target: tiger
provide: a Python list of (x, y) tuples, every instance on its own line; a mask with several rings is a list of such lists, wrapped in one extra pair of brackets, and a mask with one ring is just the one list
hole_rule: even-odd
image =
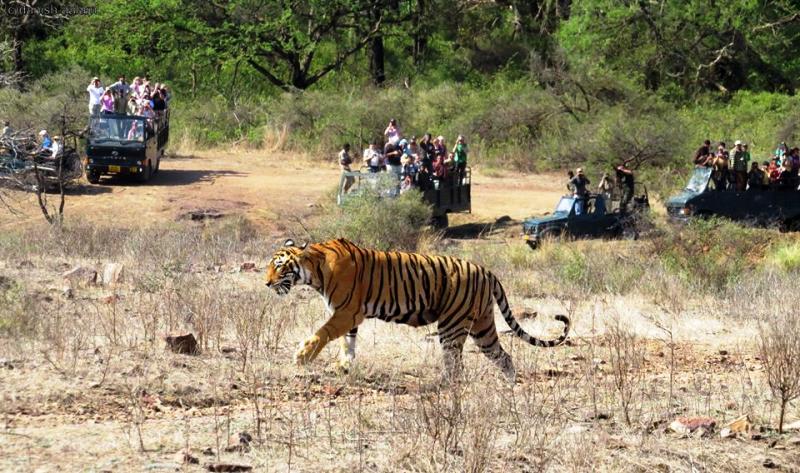
[(363, 248), (346, 239), (340, 238), (319, 243), (299, 246), (289, 239), (272, 256), (266, 268), (266, 286), (281, 296), (288, 294), (294, 285), (309, 285), (322, 296), (327, 310), (328, 319), (315, 333), (304, 341), (295, 355), (295, 361), (299, 366), (311, 363), (329, 342), (341, 337), (342, 351), (339, 362), (341, 368), (348, 369), (355, 357), (355, 342), (358, 325), (370, 318), (418, 327), (436, 323), (439, 341), (443, 351), (444, 378), (458, 377), (462, 369), (462, 350), (469, 335), (483, 354), (494, 363), (512, 383), (517, 378), (511, 357), (500, 344), (494, 320), (494, 302), (498, 305), (506, 322), (514, 334), (531, 345), (542, 347), (554, 347), (565, 343), (570, 329), (570, 319), (563, 315), (555, 315), (555, 319), (563, 324), (563, 332), (557, 339), (545, 340), (531, 336), (522, 329), (512, 314), (502, 285), (493, 273), (474, 263), (448, 256), (434, 256), (396, 251), (381, 251)]

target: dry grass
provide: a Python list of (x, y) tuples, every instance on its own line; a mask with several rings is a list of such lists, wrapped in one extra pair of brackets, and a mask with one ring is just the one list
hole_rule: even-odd
[[(428, 236), (422, 244), (426, 251), (460, 255), (485, 265), (501, 277), (514, 307), (540, 311), (539, 318), (522, 322), (529, 331), (543, 335), (556, 328), (549, 316), (558, 312), (570, 315), (575, 323), (570, 345), (550, 350), (533, 348), (506, 334), (501, 340), (515, 360), (520, 380), (510, 387), (473, 345), (467, 345), (465, 382), (440, 386), (440, 349), (431, 331), (367, 321), (359, 332), (358, 362), (352, 373), (340, 376), (333, 368), (338, 348), (332, 345), (306, 370), (290, 363), (295, 346), (323, 320), (323, 306), (316, 293), (301, 287), (282, 299), (263, 288), (261, 272), (239, 272), (240, 263), (255, 260), (260, 270), (277, 242), (265, 241), (242, 220), (203, 226), (180, 225), (129, 231), (83, 225), (49, 233), (38, 230), (2, 235), (0, 267), (0, 379), (0, 470), (26, 471), (58, 464), (61, 470), (138, 470), (172, 464), (187, 448), (201, 465), (175, 465), (194, 472), (209, 462), (237, 462), (255, 466), (258, 471), (758, 471), (765, 455), (787, 468), (798, 464), (800, 453), (776, 429), (780, 402), (772, 397), (757, 349), (753, 319), (770, 312), (761, 289), (783, 290), (792, 281), (776, 273), (756, 273), (736, 291), (697, 295), (662, 268), (638, 260), (643, 242), (578, 242), (530, 253), (521, 243), (496, 240), (453, 242)], [(665, 429), (676, 415), (712, 416), (721, 424), (743, 413), (764, 429), (762, 439), (679, 438)], [(125, 279), (117, 286), (76, 287), (72, 299), (62, 296), (61, 272), (77, 264), (98, 267), (111, 260), (125, 264)], [(199, 356), (174, 355), (164, 349), (163, 334), (190, 330), (198, 337), (202, 350)], [(613, 284), (597, 270), (616, 261), (630, 261), (637, 275), (632, 289)], [(249, 447), (238, 444), (240, 431), (253, 435)], [(800, 416), (797, 405), (788, 403), (787, 420)], [(567, 261), (582, 256), (584, 263), (564, 271)]]

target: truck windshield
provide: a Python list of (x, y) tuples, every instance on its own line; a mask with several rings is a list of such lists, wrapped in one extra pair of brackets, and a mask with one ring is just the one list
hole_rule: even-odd
[(572, 209), (574, 199), (565, 197), (563, 197), (559, 202), (554, 212), (555, 213), (569, 213)]
[(687, 191), (698, 194), (704, 192), (708, 183), (712, 170), (711, 168), (704, 168), (696, 168), (689, 181), (685, 189)]
[(145, 126), (145, 120), (141, 118), (127, 117), (105, 117), (101, 116), (93, 118), (90, 123), (90, 130), (89, 141), (91, 145), (100, 146), (140, 146), (144, 142)]

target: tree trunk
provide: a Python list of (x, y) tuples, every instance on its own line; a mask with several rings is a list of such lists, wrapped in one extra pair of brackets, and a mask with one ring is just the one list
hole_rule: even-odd
[(371, 42), (369, 52), (370, 68), (370, 72), (372, 80), (375, 85), (381, 85), (386, 81), (385, 68), (385, 59), (383, 37), (378, 34)]
[(417, 7), (413, 18), (412, 19), (413, 23), (412, 28), (413, 46), (412, 53), (413, 63), (415, 67), (419, 67), (421, 65), (424, 54), (427, 48), (427, 43), (428, 37), (425, 18), (426, 12), (426, 0), (417, 0)]
[(23, 34), (23, 26), (14, 31), (12, 39), (12, 49), (13, 47), (12, 56), (13, 72), (17, 73), (21, 73), (24, 71), (23, 44), (22, 38)]

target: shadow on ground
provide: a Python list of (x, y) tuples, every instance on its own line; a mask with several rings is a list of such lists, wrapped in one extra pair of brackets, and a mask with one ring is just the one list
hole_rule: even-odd
[(508, 216), (503, 216), (492, 222), (475, 222), (458, 225), (446, 228), (443, 232), (443, 237), (453, 239), (476, 239), (488, 236), (492, 234), (504, 231), (519, 223)]
[(209, 182), (219, 177), (228, 176), (239, 177), (247, 174), (235, 171), (219, 170), (190, 170), (168, 169), (161, 169), (151, 180), (145, 183), (138, 183), (134, 177), (121, 175), (101, 178), (100, 186), (105, 184), (112, 185), (120, 184), (127, 185), (132, 184), (162, 186), (178, 186), (189, 185), (202, 182)]

